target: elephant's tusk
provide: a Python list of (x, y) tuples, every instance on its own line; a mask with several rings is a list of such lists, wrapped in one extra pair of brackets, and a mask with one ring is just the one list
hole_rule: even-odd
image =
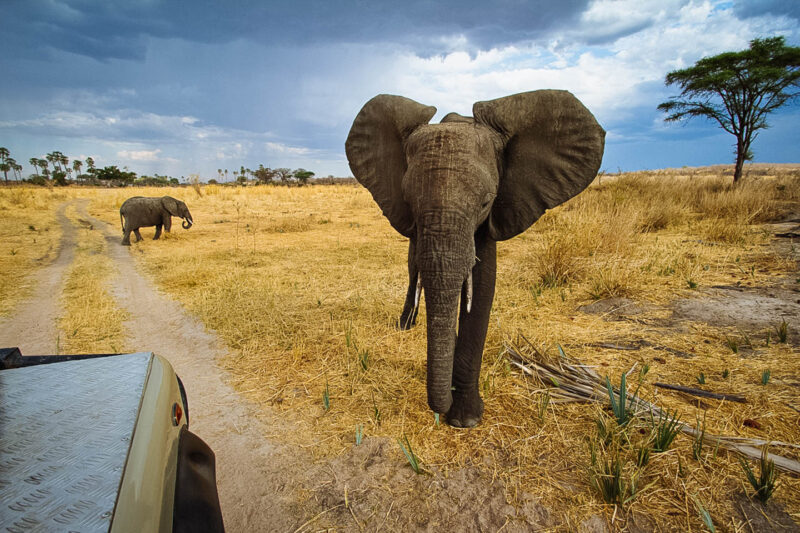
[(422, 285), (421, 278), (420, 274), (418, 274), (416, 286), (415, 298), (414, 303), (414, 307), (416, 310), (419, 306), (419, 302), (422, 290)]
[(467, 293), (466, 297), (467, 299), (466, 306), (466, 310), (468, 314), (471, 310), (473, 289), (472, 276), (472, 271), (470, 268), (466, 282), (467, 286)]

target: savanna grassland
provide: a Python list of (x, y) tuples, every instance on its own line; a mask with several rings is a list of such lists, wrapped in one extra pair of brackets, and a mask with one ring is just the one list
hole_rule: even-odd
[[(425, 296), (416, 328), (406, 332), (395, 329), (407, 285), (407, 241), (393, 230), (363, 187), (342, 185), (298, 187), (224, 187), (128, 189), (0, 189), (0, 262), (8, 276), (0, 286), (2, 298), (18, 298), (27, 274), (48, 249), (43, 239), (61, 197), (88, 198), (90, 214), (119, 227), (119, 205), (131, 195), (171, 195), (186, 201), (196, 224), (187, 232), (178, 227), (157, 242), (150, 227), (130, 251), (156, 284), (217, 333), (233, 354), (220, 363), (230, 371), (235, 388), (258, 406), (281, 413), (294, 429), (279, 438), (326, 458), (352, 449), (356, 433), (407, 440), (425, 470), (441, 475), (472, 465), (505, 483), (507, 500), (514, 505), (531, 495), (548, 509), (553, 528), (573, 529), (594, 514), (609, 523), (700, 530), (704, 527), (695, 501), (702, 503), (719, 529), (733, 531), (743, 526), (741, 493), (752, 493), (736, 455), (710, 446), (698, 450), (691, 438), (679, 434), (667, 452), (651, 453), (647, 465), (637, 465), (635, 456), (650, 428), (638, 422), (600, 446), (596, 421), (609, 415), (595, 404), (548, 404), (542, 385), (514, 369), (503, 350), (521, 334), (544, 353), (557, 354), (558, 347), (618, 384), (622, 373), (636, 367), (630, 378), (642, 397), (675, 411), (692, 426), (704, 419), (707, 432), (800, 444), (800, 366), (798, 344), (800, 316), (753, 326), (722, 325), (676, 315), (676, 302), (708, 299), (712, 287), (732, 287), (741, 292), (779, 289), (800, 299), (797, 239), (775, 239), (766, 223), (800, 217), (800, 171), (791, 168), (754, 171), (736, 188), (714, 168), (601, 175), (583, 194), (549, 212), (524, 234), (498, 245), (498, 281), (480, 377), (486, 412), (479, 428), (458, 431), (437, 423), (425, 402)], [(627, 501), (619, 508), (605, 504), (592, 483), (600, 466), (591, 462), (591, 441), (604, 453), (620, 456)], [(800, 524), (800, 480), (782, 472), (767, 516), (789, 516)], [(697, 399), (654, 388), (656, 381), (745, 396), (747, 404)], [(124, 337), (112, 308), (97, 325), (108, 339)], [(621, 301), (622, 311), (592, 312), (592, 304)], [(80, 268), (107, 277), (114, 266), (85, 263)], [(773, 446), (770, 450), (798, 460), (798, 449)], [(86, 237), (84, 260), (90, 262), (92, 242)], [(397, 445), (398, 462), (406, 459)]]

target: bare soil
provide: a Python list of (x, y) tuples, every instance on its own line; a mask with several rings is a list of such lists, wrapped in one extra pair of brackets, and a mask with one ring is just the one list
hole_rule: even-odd
[[(507, 504), (505, 487), (477, 468), (416, 475), (397, 453), (397, 443), (385, 438), (370, 438), (333, 459), (316, 460), (304, 448), (286, 445), (279, 436), (292, 431), (292, 423), (263, 407), (255, 407), (228, 385), (229, 374), (219, 364), (228, 355), (225, 347), (211, 331), (155, 287), (154, 283), (139, 271), (134, 260), (135, 249), (121, 246), (119, 230), (88, 215), (85, 201), (73, 201), (79, 216), (107, 238), (106, 252), (119, 269), (111, 281), (110, 292), (130, 317), (126, 324), (128, 343), (135, 351), (153, 351), (169, 359), (188, 389), (191, 429), (209, 443), (216, 453), (218, 486), (226, 529), (231, 532), (372, 531), (535, 531), (548, 530), (609, 531), (613, 527), (596, 514), (580, 524), (568, 526), (529, 495), (517, 494), (517, 507)], [(58, 352), (58, 333), (56, 325), (63, 274), (73, 258), (77, 232), (64, 214), (69, 201), (59, 208), (58, 217), (64, 231), (57, 259), (36, 273), (37, 290), (7, 319), (0, 322), (0, 346), (20, 346), (24, 355), (51, 354)], [(672, 312), (675, 323), (685, 320), (701, 320), (751, 329), (775, 324), (778, 319), (800, 317), (800, 294), (787, 285), (759, 289), (716, 287), (695, 299), (676, 301)], [(742, 518), (759, 531), (798, 531), (798, 525), (781, 509), (768, 510), (769, 519), (745, 497), (741, 500)], [(587, 306), (583, 311), (608, 315), (611, 320), (644, 312), (643, 304), (619, 298)], [(646, 516), (633, 517), (626, 526), (633, 531), (669, 530), (669, 524), (653, 524)]]

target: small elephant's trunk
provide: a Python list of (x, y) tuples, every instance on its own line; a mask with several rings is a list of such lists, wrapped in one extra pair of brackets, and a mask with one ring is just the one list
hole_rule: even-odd
[(187, 218), (182, 222), (182, 225), (183, 229), (188, 229), (192, 227), (193, 223), (193, 222), (191, 219)]

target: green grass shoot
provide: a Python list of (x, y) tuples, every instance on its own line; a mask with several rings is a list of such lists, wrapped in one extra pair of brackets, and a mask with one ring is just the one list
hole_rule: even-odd
[(653, 441), (652, 446), (654, 451), (659, 452), (666, 452), (681, 429), (681, 423), (676, 409), (671, 415), (668, 409), (665, 411), (660, 411), (657, 419), (655, 419), (651, 412), (650, 421), (653, 432)]
[(775, 468), (774, 461), (769, 458), (767, 446), (762, 449), (762, 454), (760, 460), (760, 475), (757, 479), (748, 463), (743, 459), (739, 457), (739, 462), (743, 469), (748, 480), (756, 492), (755, 495), (762, 503), (766, 503), (773, 494), (776, 487), (777, 472)]
[(634, 416), (633, 409), (633, 404), (635, 400), (635, 394), (628, 399), (627, 391), (626, 374), (623, 372), (621, 376), (618, 399), (614, 393), (610, 380), (606, 376), (606, 386), (611, 406), (612, 411), (620, 427), (627, 425)]
[(423, 473), (421, 462), (414, 452), (410, 443), (406, 435), (404, 435), (402, 439), (398, 439), (398, 442), (408, 461), (415, 473), (419, 474)]
[(713, 522), (709, 513), (705, 508), (700, 500), (694, 495), (692, 497), (696, 508), (701, 519), (710, 533), (717, 533), (715, 528)]
[(330, 396), (329, 385), (327, 381), (326, 379), (326, 381), (325, 388), (323, 392), (323, 398), (322, 396), (323, 406), (324, 410), (327, 411), (330, 409)]
[(702, 452), (706, 430), (706, 413), (704, 410), (703, 415), (704, 413), (702, 424), (700, 421), (699, 417), (696, 417), (697, 427), (697, 433), (694, 438), (692, 446), (693, 457), (699, 461), (702, 459)]

